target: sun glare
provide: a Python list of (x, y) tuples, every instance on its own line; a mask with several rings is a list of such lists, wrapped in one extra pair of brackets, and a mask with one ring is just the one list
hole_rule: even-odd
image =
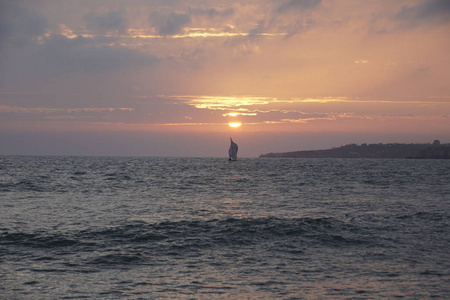
[(232, 123), (228, 123), (229, 126), (235, 128), (240, 127), (242, 124), (238, 122), (230, 122)]

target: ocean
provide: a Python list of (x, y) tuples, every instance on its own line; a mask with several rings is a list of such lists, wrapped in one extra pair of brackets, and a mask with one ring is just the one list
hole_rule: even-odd
[(25, 157), (3, 156), (0, 160), (0, 299), (319, 299), (450, 299), (450, 160), (362, 159), (272, 159), (242, 158), (230, 163), (226, 158), (64, 157)]

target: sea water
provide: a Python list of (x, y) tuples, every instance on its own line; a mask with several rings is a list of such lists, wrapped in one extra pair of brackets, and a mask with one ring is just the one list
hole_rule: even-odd
[(256, 159), (244, 158), (234, 162), (219, 158), (128, 158), (106, 157), (0, 157), (0, 299), (71, 299), (86, 298), (119, 299), (404, 299), (450, 299), (450, 160), (306, 159)]

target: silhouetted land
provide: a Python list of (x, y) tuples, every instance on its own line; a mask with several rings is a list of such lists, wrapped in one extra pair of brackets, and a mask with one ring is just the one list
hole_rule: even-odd
[(402, 158), (425, 159), (450, 159), (450, 144), (441, 144), (437, 139), (431, 144), (401, 144), (397, 143), (383, 144), (363, 144), (359, 145), (355, 144), (351, 144), (335, 148), (322, 150), (297, 151), (293, 152), (273, 153), (262, 154), (258, 157), (267, 158)]

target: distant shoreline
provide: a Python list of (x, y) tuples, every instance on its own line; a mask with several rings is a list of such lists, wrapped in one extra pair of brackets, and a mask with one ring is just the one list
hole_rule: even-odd
[(261, 154), (259, 158), (392, 158), (415, 159), (450, 159), (450, 144), (441, 144), (440, 141), (436, 140), (432, 143), (420, 144), (403, 144), (397, 143), (381, 144), (363, 144), (359, 145), (355, 144), (351, 144), (330, 149), (320, 150), (311, 150), (273, 153)]

